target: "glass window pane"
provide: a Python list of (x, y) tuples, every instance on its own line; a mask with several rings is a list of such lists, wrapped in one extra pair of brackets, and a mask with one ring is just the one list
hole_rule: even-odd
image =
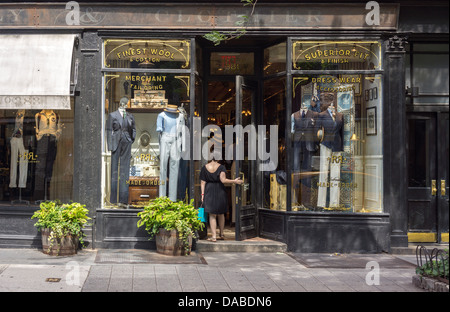
[(414, 52), (448, 52), (449, 50), (449, 45), (447, 44), (420, 44), (414, 43), (413, 50), (414, 48)]
[(383, 212), (382, 193), (382, 139), (381, 116), (382, 112), (381, 91), (381, 75), (321, 75), (319, 76), (293, 76), (293, 112), (290, 122), (292, 144), (291, 148), (292, 158), (292, 210), (300, 211)]
[(376, 41), (324, 41), (295, 41), (293, 44), (293, 69), (300, 70), (347, 70), (345, 69), (358, 70), (381, 69), (382, 65), (381, 54), (381, 43)]
[(437, 94), (449, 94), (449, 59), (447, 55), (446, 55), (413, 54), (413, 76), (414, 80), (413, 87), (419, 87), (419, 93), (422, 94), (432, 93)]
[(254, 53), (244, 53), (222, 52), (211, 52), (210, 67), (210, 75), (254, 75)]
[(285, 71), (286, 71), (286, 43), (284, 42), (277, 45), (272, 46), (264, 50), (264, 75), (270, 75)]
[(167, 196), (173, 200), (185, 199), (188, 179), (187, 158), (183, 154), (188, 123), (190, 75), (165, 74), (161, 73), (129, 73), (116, 72), (104, 74), (105, 88), (105, 125), (104, 152), (104, 193), (105, 207), (128, 205), (140, 206), (149, 200), (161, 196)]
[(154, 69), (164, 68), (177, 69), (186, 69), (190, 68), (190, 41), (186, 40), (151, 40), (135, 39), (131, 40), (127, 39), (108, 39), (104, 41), (104, 67), (111, 68), (131, 68)]
[[(276, 78), (278, 79), (265, 80), (264, 85), (263, 125), (266, 125), (266, 130), (268, 133), (270, 125), (278, 125), (278, 163), (275, 171), (265, 171), (263, 174), (263, 207), (275, 210), (286, 210), (286, 153), (285, 130), (287, 125), (285, 116), (286, 98), (286, 78)], [(269, 153), (269, 142), (270, 137), (266, 134), (265, 148)]]
[(16, 204), (37, 204), (43, 200), (60, 200), (65, 203), (73, 199), (73, 144), (74, 122), (73, 99), (71, 99), (71, 110), (54, 110), (50, 109), (36, 110), (0, 110), (0, 202), (6, 202)]
[(425, 119), (409, 119), (408, 122), (409, 129), (408, 136), (409, 140), (408, 143), (408, 165), (409, 187), (429, 187), (430, 178), (429, 175), (429, 147), (428, 132), (430, 121)]

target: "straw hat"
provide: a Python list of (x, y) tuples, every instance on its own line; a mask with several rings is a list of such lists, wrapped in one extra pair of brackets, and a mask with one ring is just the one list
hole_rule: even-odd
[(165, 109), (164, 109), (166, 112), (177, 113), (179, 112), (178, 107), (177, 105), (170, 104), (169, 103)]

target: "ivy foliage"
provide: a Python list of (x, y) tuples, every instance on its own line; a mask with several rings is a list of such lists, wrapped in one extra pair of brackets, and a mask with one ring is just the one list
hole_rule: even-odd
[(250, 18), (253, 14), (258, 0), (241, 0), (244, 6), (252, 6), (252, 9), (249, 15), (238, 15), (238, 19), (235, 23), (236, 29), (232, 31), (226, 31), (222, 32), (214, 30), (202, 36), (206, 39), (210, 41), (216, 46), (220, 45), (224, 41), (228, 41), (233, 39), (237, 39), (241, 37), (246, 34), (248, 25), (250, 20)]
[(416, 267), (416, 274), (431, 277), (438, 277), (449, 280), (449, 253), (448, 249), (446, 249), (442, 258), (438, 256), (437, 260), (427, 261), (424, 265)]
[(196, 231), (201, 229), (205, 226), (198, 217), (198, 212), (194, 207), (192, 199), (190, 203), (184, 203), (183, 201), (173, 202), (167, 197), (157, 197), (149, 202), (138, 215), (140, 218), (137, 223), (137, 227), (145, 226), (145, 230), (149, 233), (152, 239), (157, 234), (161, 228), (168, 230), (176, 230), (187, 252), (189, 248), (189, 235), (196, 239)]
[(82, 230), (83, 228), (91, 218), (88, 217), (88, 209), (86, 209), (85, 205), (75, 202), (67, 204), (62, 204), (59, 200), (48, 201), (40, 203), (40, 209), (36, 211), (30, 219), (37, 219), (35, 226), (40, 230), (48, 228), (50, 230), (49, 245), (49, 249), (54, 245), (55, 241), (69, 235), (77, 236), (81, 244), (84, 246), (84, 239), (85, 235)]

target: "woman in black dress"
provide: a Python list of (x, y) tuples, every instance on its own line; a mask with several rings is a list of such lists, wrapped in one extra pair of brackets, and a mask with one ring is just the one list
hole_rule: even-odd
[(219, 224), (219, 239), (224, 240), (224, 231), (225, 217), (224, 215), (227, 211), (228, 207), (227, 198), (227, 194), (224, 183), (241, 184), (244, 182), (239, 178), (232, 180), (226, 178), (226, 170), (224, 166), (217, 162), (217, 160), (213, 158), (209, 163), (202, 167), (200, 174), (202, 199), (203, 207), (209, 215), (209, 219), (212, 235), (212, 237), (207, 239), (214, 242), (216, 241), (216, 227), (217, 229), (216, 216)]

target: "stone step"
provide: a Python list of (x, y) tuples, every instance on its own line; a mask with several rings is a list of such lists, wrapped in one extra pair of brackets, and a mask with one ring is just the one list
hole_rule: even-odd
[(416, 253), (416, 249), (418, 245), (426, 247), (429, 252), (431, 252), (434, 248), (441, 249), (448, 249), (450, 244), (446, 243), (439, 244), (435, 243), (409, 243), (407, 247), (391, 247), (391, 254), (398, 255), (415, 255)]
[(269, 240), (246, 240), (242, 241), (228, 240), (218, 240), (215, 242), (204, 240), (198, 240), (196, 243), (196, 251), (199, 252), (287, 252), (287, 246), (285, 243)]

